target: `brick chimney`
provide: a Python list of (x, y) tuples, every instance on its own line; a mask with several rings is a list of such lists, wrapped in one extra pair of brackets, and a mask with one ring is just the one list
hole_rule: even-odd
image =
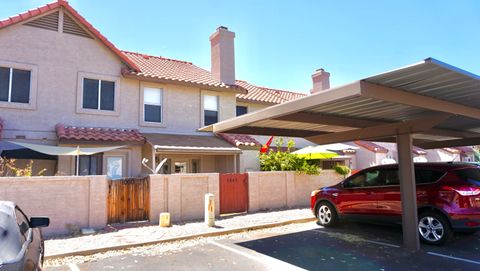
[(229, 85), (235, 85), (235, 70), (234, 47), (234, 43), (235, 33), (228, 30), (228, 27), (221, 26), (210, 36), (211, 48), (211, 72), (214, 78), (225, 83)]
[(330, 73), (326, 72), (323, 68), (321, 68), (314, 71), (316, 72), (312, 74), (313, 87), (310, 91), (311, 94), (313, 94), (330, 88), (330, 83), (329, 76), (330, 78)]

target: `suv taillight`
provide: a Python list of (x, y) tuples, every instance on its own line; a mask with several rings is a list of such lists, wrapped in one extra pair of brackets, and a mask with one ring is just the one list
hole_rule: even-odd
[(455, 187), (445, 186), (441, 188), (444, 190), (450, 191), (454, 191), (462, 196), (475, 196), (480, 195), (480, 189), (477, 187), (465, 186), (459, 187)]

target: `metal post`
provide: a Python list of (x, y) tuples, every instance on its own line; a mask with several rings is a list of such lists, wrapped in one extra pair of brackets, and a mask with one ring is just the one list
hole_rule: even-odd
[(214, 195), (210, 193), (206, 193), (208, 194), (205, 194), (205, 223), (210, 227), (216, 226), (215, 225), (215, 212), (214, 199)]
[(77, 155), (76, 158), (76, 176), (79, 176), (79, 155)]
[(418, 227), (417, 203), (416, 198), (416, 190), (414, 168), (412, 150), (412, 138), (411, 134), (404, 134), (400, 135), (397, 135), (397, 144), (400, 182), (400, 186), (402, 210), (403, 244), (405, 248), (415, 251), (420, 249)]

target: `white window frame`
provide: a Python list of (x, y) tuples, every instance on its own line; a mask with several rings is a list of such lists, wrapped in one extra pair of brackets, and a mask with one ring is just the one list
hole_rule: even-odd
[[(121, 99), (120, 82), (120, 77), (110, 75), (94, 74), (96, 73), (78, 72), (77, 98), (76, 112), (79, 114), (107, 115), (114, 116), (120, 116), (120, 103)], [(99, 96), (97, 104), (97, 109), (83, 108), (83, 91), (84, 79), (99, 80)], [(114, 82), (114, 110), (100, 110), (101, 93), (101, 81), (107, 81)]]
[[(36, 110), (37, 93), (38, 73), (38, 67), (32, 64), (20, 63), (0, 60), (0, 66), (6, 68), (10, 68), (9, 85), (9, 94), (8, 101), (0, 101), (0, 108), (24, 109), (31, 110)], [(23, 103), (11, 102), (12, 81), (13, 77), (13, 69), (26, 70), (30, 71), (30, 82), (29, 103)]]
[[(201, 96), (201, 101), (202, 107), (201, 105), (202, 110), (201, 115), (201, 126), (205, 126), (206, 125), (205, 122), (205, 96), (209, 96), (216, 97), (217, 101), (217, 123), (221, 121), (220, 112), (221, 112), (220, 107), (221, 109), (220, 102), (220, 96), (217, 94), (216, 94), (209, 92), (203, 92)], [(211, 109), (210, 111), (212, 111)]]
[[(140, 104), (139, 125), (141, 126), (150, 127), (165, 128), (167, 127), (168, 115), (167, 108), (168, 106), (167, 101), (168, 91), (163, 84), (158, 84), (146, 82), (140, 82)], [(161, 89), (161, 122), (153, 122), (145, 121), (145, 110), (144, 89), (146, 88)]]
[[(163, 123), (163, 96), (164, 96), (162, 88), (144, 87), (143, 90), (143, 121), (149, 123)], [(145, 120), (145, 105), (161, 106), (160, 107), (161, 109), (160, 122), (154, 122)], [(160, 99), (158, 103), (146, 102), (145, 99), (145, 90), (148, 89), (152, 89), (156, 90), (160, 92)]]

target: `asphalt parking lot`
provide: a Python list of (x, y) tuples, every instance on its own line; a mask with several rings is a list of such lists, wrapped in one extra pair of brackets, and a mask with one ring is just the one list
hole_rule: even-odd
[(203, 242), (174, 252), (153, 256), (144, 256), (134, 253), (79, 264), (47, 269), (47, 270), (101, 270), (107, 269), (120, 270), (255, 270), (411, 270), (480, 270), (480, 234), (470, 235), (457, 235), (448, 245), (441, 247), (422, 245), (421, 252), (411, 253), (401, 248), (401, 227), (353, 223), (344, 224), (337, 228), (332, 229), (322, 228), (313, 223), (306, 223), (267, 231), (254, 231), (244, 234), (217, 239), (207, 239)]

